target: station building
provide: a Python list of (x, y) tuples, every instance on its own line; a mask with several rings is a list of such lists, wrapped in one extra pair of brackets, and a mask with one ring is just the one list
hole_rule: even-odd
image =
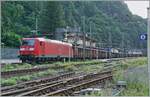
[(85, 47), (96, 47), (96, 40), (95, 40), (91, 38), (90, 38), (88, 34), (83, 34), (82, 31), (81, 33), (79, 29), (72, 28), (72, 30), (70, 27), (69, 31), (67, 28), (67, 30), (64, 28), (57, 28), (55, 34), (55, 39), (58, 40), (70, 43), (77, 46), (83, 46), (85, 43)]

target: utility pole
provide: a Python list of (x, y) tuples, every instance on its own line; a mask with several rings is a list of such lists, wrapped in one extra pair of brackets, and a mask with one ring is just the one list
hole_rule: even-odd
[(122, 31), (122, 59), (124, 56), (124, 33)]
[(37, 7), (37, 2), (36, 0), (36, 4), (35, 13), (35, 32), (37, 36), (38, 30), (38, 14), (37, 10), (38, 12)]
[(111, 53), (112, 45), (111, 32), (109, 32), (109, 51), (110, 49), (109, 53), (109, 57), (111, 60)]
[[(67, 43), (68, 42), (68, 38), (67, 35), (68, 37), (68, 32), (69, 26), (66, 26), (66, 31), (65, 29), (66, 33), (65, 31), (66, 39)], [(71, 55), (70, 46), (69, 48), (69, 63), (71, 59)]]
[(34, 30), (30, 31), (33, 32), (34, 35), (36, 36), (38, 33), (38, 18), (37, 5), (37, 1), (34, 3), (36, 3), (35, 6), (35, 11), (34, 9), (35, 14), (34, 12), (35, 18), (35, 26)]
[[(92, 32), (91, 24), (92, 24), (90, 20), (90, 39), (92, 39)], [(90, 49), (93, 49), (92, 48), (92, 40), (90, 42)], [(91, 53), (90, 59), (92, 59), (92, 50), (91, 50), (90, 55)]]
[(36, 29), (31, 31), (31, 33), (32, 31), (35, 36), (38, 35), (38, 21), (37, 16), (38, 16), (35, 12), (35, 28), (33, 29)]
[(36, 31), (35, 31), (37, 35), (38, 31), (38, 23), (37, 14), (36, 16)]
[(147, 10), (147, 18), (148, 20), (147, 25), (148, 23), (147, 29), (148, 33), (147, 31), (147, 35), (148, 39), (147, 37), (148, 42), (147, 40), (148, 52), (148, 68), (149, 82), (149, 96), (150, 94), (150, 0), (149, 2), (149, 6)]
[(70, 50), (70, 46), (69, 48), (69, 63), (70, 61), (71, 53)]
[(85, 16), (83, 16), (82, 25), (83, 23), (83, 60), (85, 60), (85, 33), (86, 35), (85, 30)]
[[(111, 46), (112, 45), (111, 32), (110, 31), (112, 31), (112, 29), (110, 28), (110, 31), (108, 33), (109, 34), (109, 39), (108, 40), (109, 40), (108, 46), (109, 45), (108, 48), (110, 49), (108, 50), (109, 51), (109, 57), (111, 59), (111, 48), (113, 47)], [(108, 7), (108, 10), (111, 12), (111, 9), (109, 3), (108, 3), (107, 7)], [(110, 13), (112, 15), (111, 13)], [(109, 50), (110, 50), (110, 51)]]

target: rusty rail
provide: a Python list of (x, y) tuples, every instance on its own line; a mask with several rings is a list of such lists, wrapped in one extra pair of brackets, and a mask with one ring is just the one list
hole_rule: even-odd
[(109, 76), (105, 76), (100, 78), (94, 79), (94, 80), (83, 83), (70, 87), (66, 88), (67, 89), (63, 89), (47, 94), (45, 95), (47, 96), (67, 96), (71, 95), (76, 91), (81, 91), (79, 90), (87, 88), (98, 83), (105, 82), (103, 81), (112, 79), (112, 75), (107, 75)]
[(76, 74), (74, 73), (76, 72), (69, 72), (71, 73), (67, 73), (53, 77), (48, 78), (44, 78), (36, 80), (26, 82), (12, 86), (1, 88), (1, 92), (5, 94), (4, 95), (11, 92), (8, 91), (12, 91), (17, 89), (21, 89), (34, 86), (47, 83), (50, 82), (58, 81), (59, 80), (70, 77)]
[(84, 76), (74, 77), (76, 78), (71, 78), (65, 81), (58, 83), (50, 85), (46, 87), (31, 91), (21, 94), (21, 96), (37, 96), (46, 95), (48, 93), (56, 91), (60, 89), (61, 89), (65, 88), (69, 86), (76, 85), (83, 83), (84, 83), (93, 79), (99, 78), (103, 76), (109, 75), (113, 75), (111, 73), (111, 71), (106, 71), (104, 72), (97, 73), (93, 74), (89, 74)]
[(18, 75), (29, 74), (34, 73), (32, 72), (37, 72), (47, 70), (50, 68), (48, 67), (35, 67), (37, 68), (23, 69), (15, 70), (9, 71), (5, 71), (1, 72), (1, 76), (2, 78), (6, 78)]

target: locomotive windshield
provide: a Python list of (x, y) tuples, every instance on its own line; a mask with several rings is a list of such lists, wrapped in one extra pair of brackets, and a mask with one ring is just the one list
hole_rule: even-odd
[(35, 41), (34, 39), (29, 39), (31, 40), (23, 40), (22, 45), (26, 45), (33, 46)]

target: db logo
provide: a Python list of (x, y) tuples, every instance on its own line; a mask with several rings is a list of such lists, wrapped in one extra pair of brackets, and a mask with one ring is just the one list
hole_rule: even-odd
[(147, 40), (147, 34), (141, 34), (140, 36), (140, 40)]

